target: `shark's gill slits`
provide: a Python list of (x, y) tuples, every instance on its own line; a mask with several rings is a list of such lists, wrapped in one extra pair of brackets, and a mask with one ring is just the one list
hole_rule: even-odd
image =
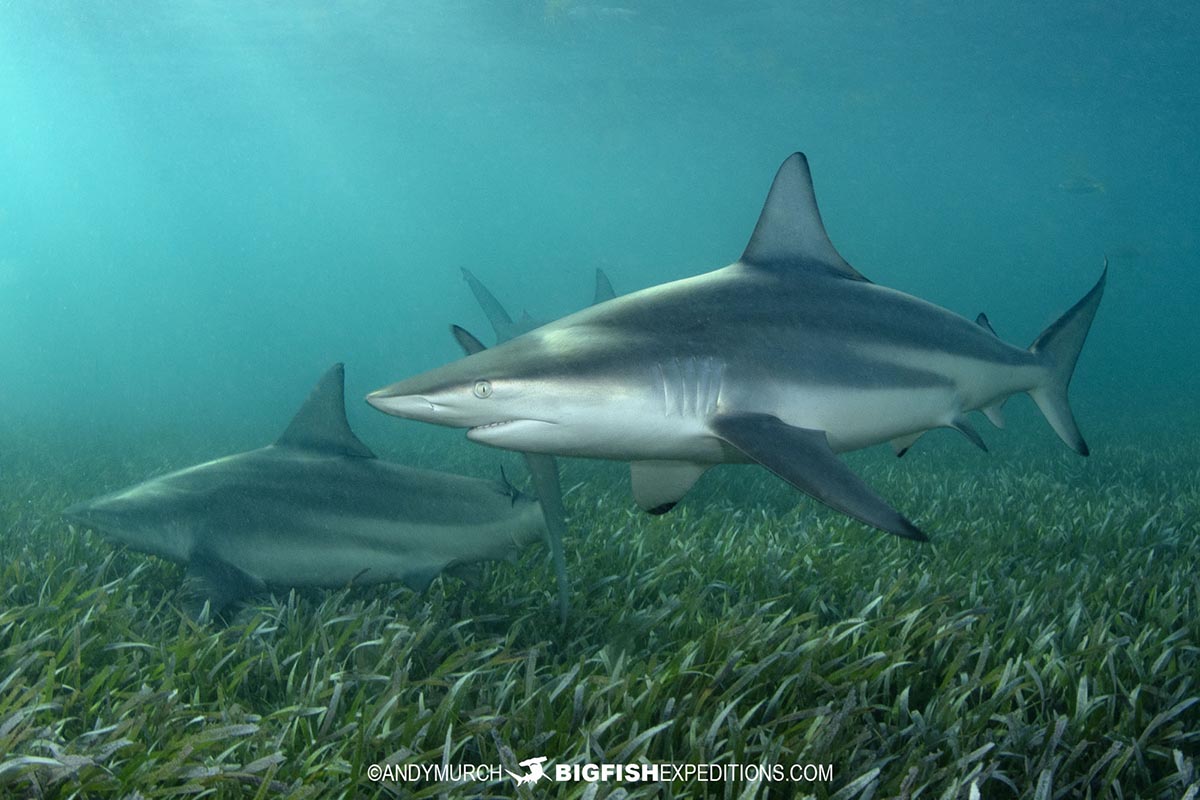
[(717, 410), (725, 365), (713, 357), (687, 357), (682, 359), (676, 358), (656, 363), (654, 373), (661, 387), (663, 402), (663, 416), (668, 417), (706, 418)]

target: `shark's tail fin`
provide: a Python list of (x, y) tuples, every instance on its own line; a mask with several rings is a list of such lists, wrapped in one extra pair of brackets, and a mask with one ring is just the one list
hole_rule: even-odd
[(1090, 328), (1104, 290), (1108, 266), (1105, 258), (1104, 270), (1094, 287), (1070, 309), (1051, 325), (1034, 341), (1029, 350), (1039, 358), (1047, 373), (1045, 380), (1028, 392), (1049, 423), (1062, 440), (1079, 454), (1086, 456), (1090, 451), (1079, 431), (1068, 401), (1068, 388), (1078, 358)]

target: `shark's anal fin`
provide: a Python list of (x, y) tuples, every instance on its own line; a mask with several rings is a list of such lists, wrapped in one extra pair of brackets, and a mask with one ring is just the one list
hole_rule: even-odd
[(369, 458), (375, 457), (372, 451), (356, 437), (350, 428), (345, 414), (344, 393), (344, 365), (338, 362), (328, 369), (314, 388), (287, 428), (275, 443), (276, 445), (318, 451), (333, 454)]
[(828, 237), (818, 209), (807, 159), (798, 151), (786, 159), (778, 170), (751, 238), (740, 260), (747, 267), (783, 272), (796, 269), (821, 271), (839, 277), (865, 281), (863, 276), (842, 258)]
[(634, 498), (638, 506), (649, 513), (658, 514), (666, 513), (680, 500), (711, 465), (684, 461), (656, 460), (631, 462), (631, 479)]
[(187, 611), (194, 618), (201, 619), (206, 601), (211, 614), (217, 614), (235, 602), (264, 592), (266, 587), (263, 582), (233, 565), (209, 555), (201, 553), (192, 555), (186, 570), (186, 590), (190, 594)]
[(973, 444), (985, 452), (989, 451), (986, 444), (978, 432), (963, 415), (959, 415), (950, 426), (961, 433)]
[(898, 437), (890, 441), (897, 458), (903, 457), (911, 447), (926, 431), (917, 431), (917, 432)]
[(823, 431), (793, 427), (770, 415), (754, 413), (717, 415), (710, 423), (713, 432), (754, 461), (764, 466), (797, 488), (829, 506), (873, 527), (906, 538), (925, 542), (927, 536), (911, 522), (892, 507), (841, 461), (832, 450)]

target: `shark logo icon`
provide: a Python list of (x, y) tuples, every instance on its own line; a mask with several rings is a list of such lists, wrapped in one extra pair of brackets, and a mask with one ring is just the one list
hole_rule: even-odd
[(507, 774), (511, 776), (518, 786), (526, 784), (534, 784), (541, 780), (546, 774), (542, 765), (549, 758), (545, 756), (540, 756), (527, 759), (518, 764), (527, 770), (526, 774), (522, 775), (506, 770)]

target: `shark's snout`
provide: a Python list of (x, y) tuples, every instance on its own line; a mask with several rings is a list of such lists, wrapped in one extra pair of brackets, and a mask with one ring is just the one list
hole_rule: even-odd
[(419, 395), (400, 394), (395, 392), (392, 387), (386, 387), (366, 395), (366, 401), (373, 407), (385, 413), (406, 418), (427, 419), (437, 411), (437, 406), (427, 398)]
[(102, 533), (108, 534), (113, 526), (113, 516), (102, 504), (93, 499), (74, 504), (61, 511), (61, 517), (70, 524)]
[(62, 518), (69, 523), (84, 526), (89, 524), (89, 512), (91, 508), (90, 502), (80, 502), (67, 507), (61, 513)]

